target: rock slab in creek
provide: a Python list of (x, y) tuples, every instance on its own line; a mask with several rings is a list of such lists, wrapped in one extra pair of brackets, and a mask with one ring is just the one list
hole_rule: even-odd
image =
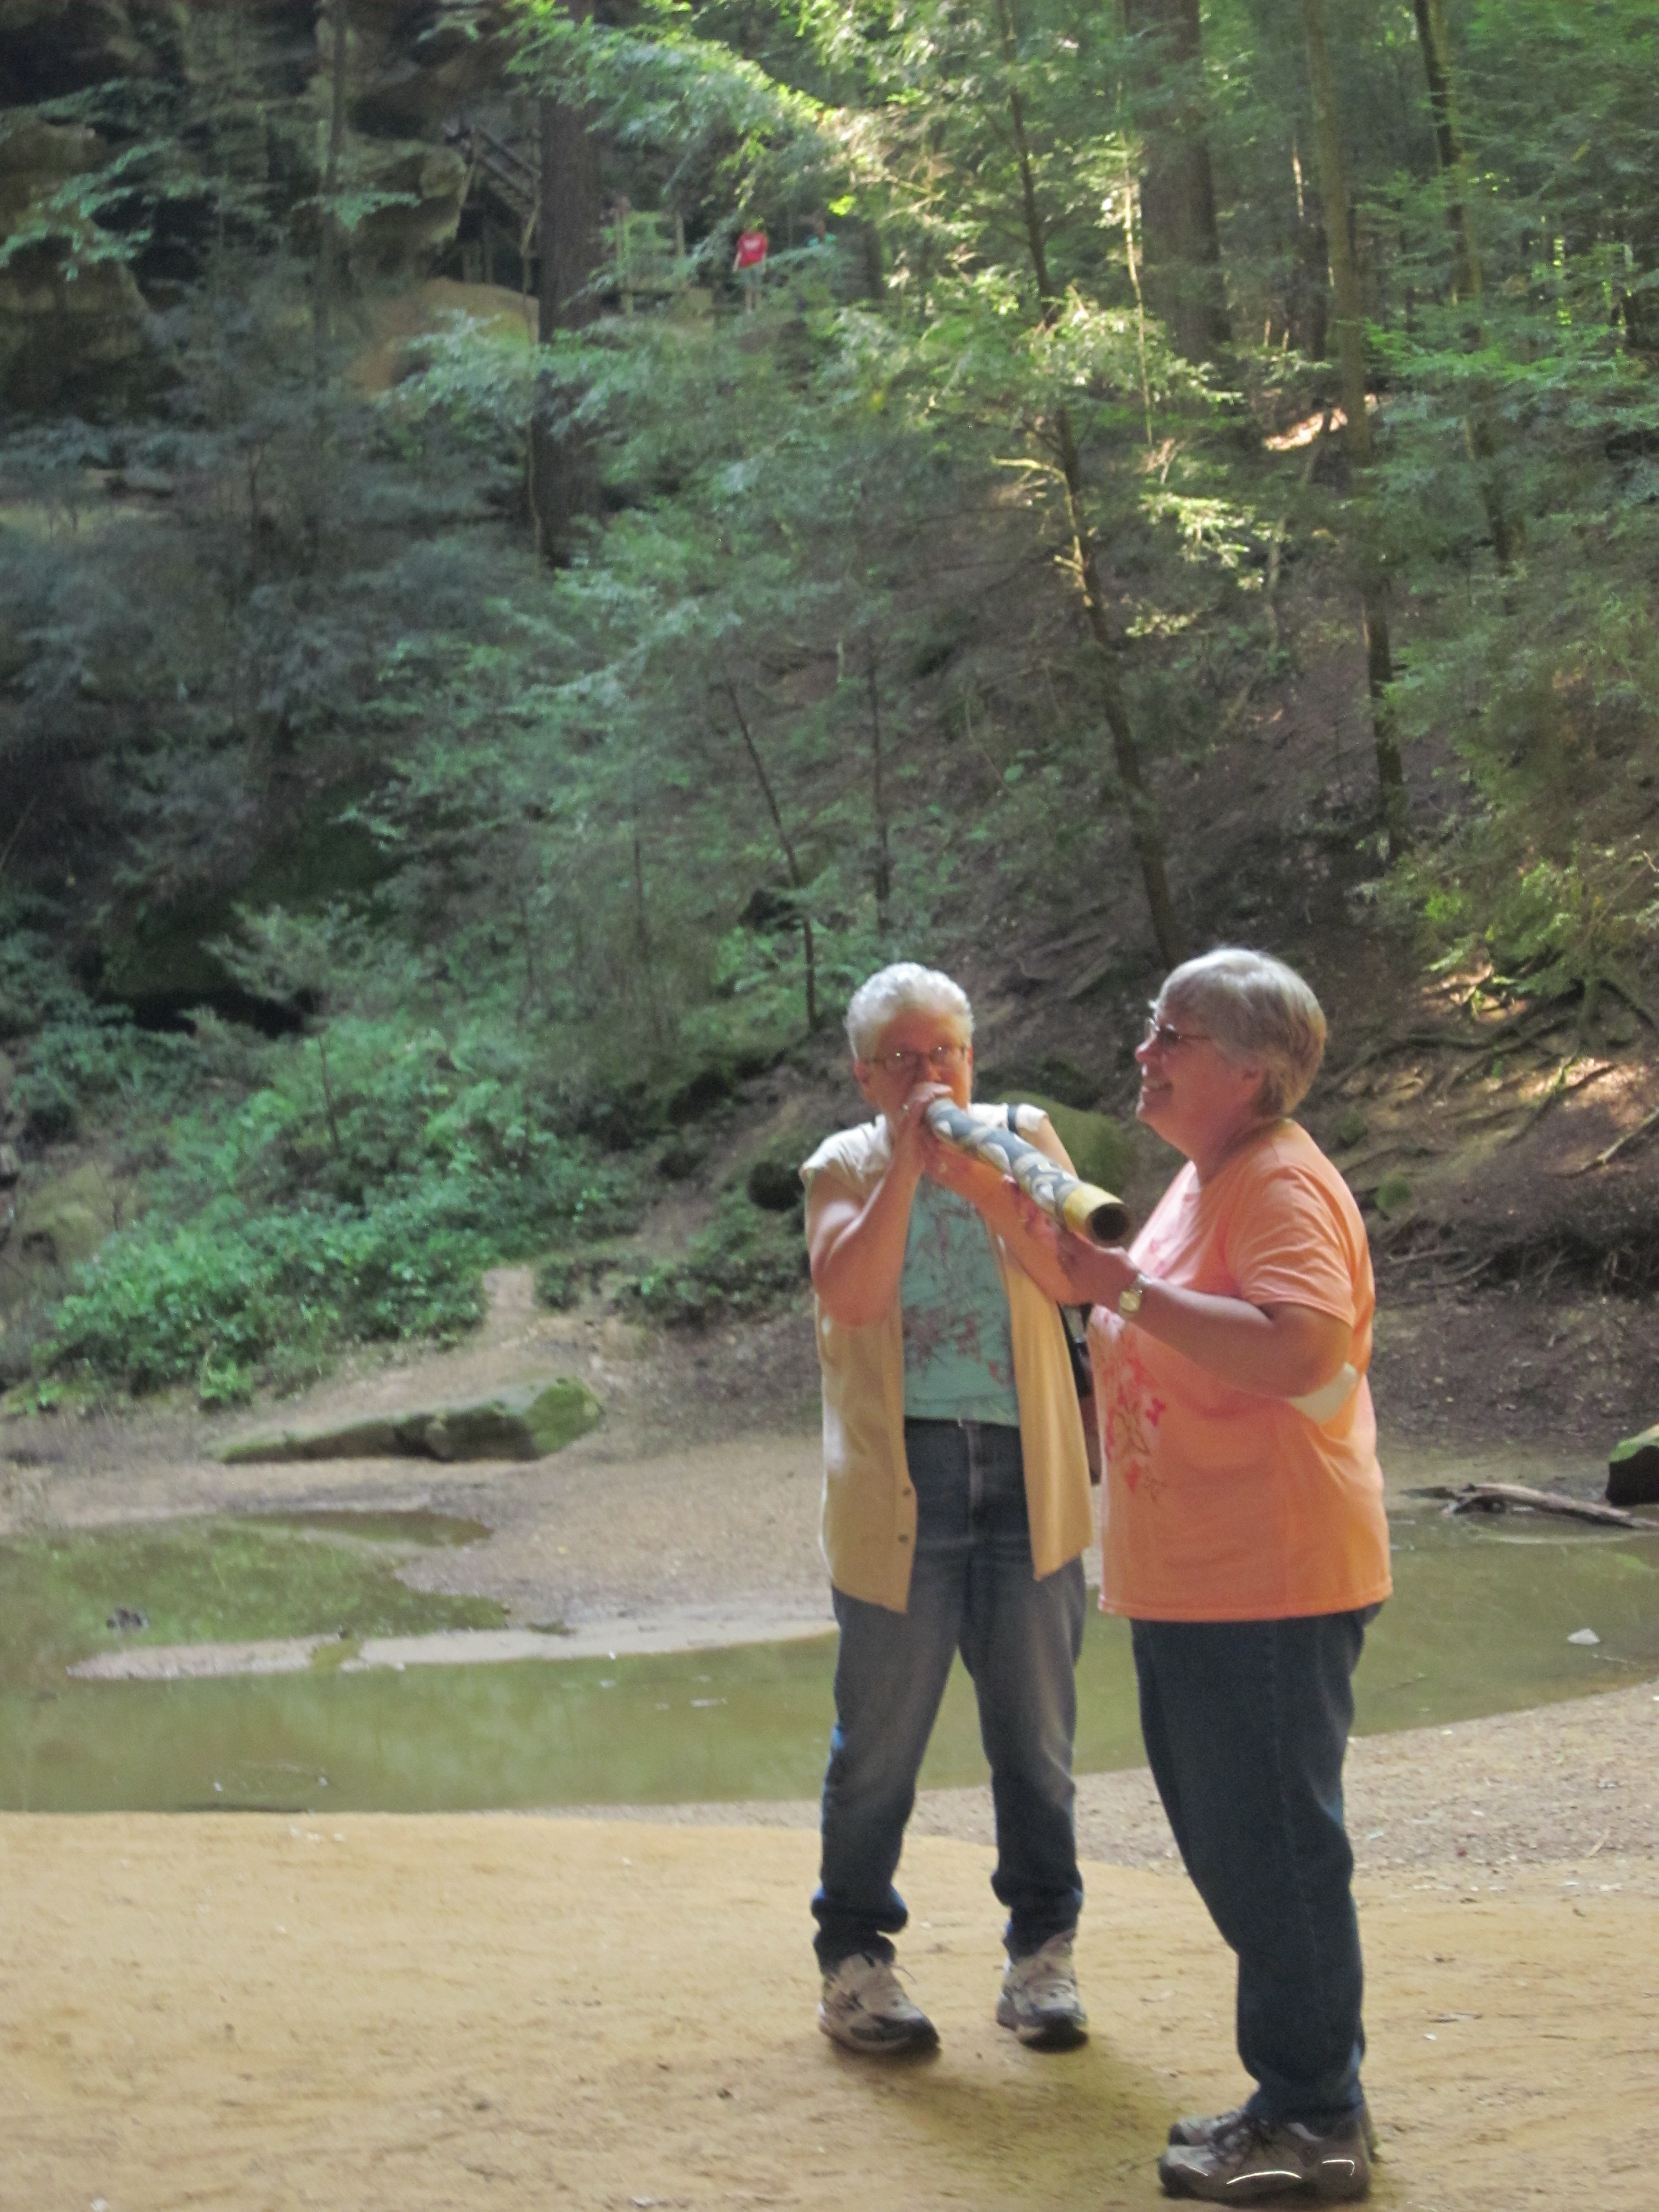
[(594, 1426), (602, 1411), (592, 1391), (578, 1378), (562, 1377), (548, 1385), (508, 1389), (487, 1401), (443, 1407), (400, 1416), (358, 1421), (325, 1431), (258, 1435), (223, 1446), (217, 1456), (226, 1464), (389, 1456), (421, 1456), (445, 1462), (507, 1459), (535, 1460), (558, 1451)]
[(1606, 1497), (1610, 1504), (1626, 1507), (1659, 1503), (1659, 1424), (1616, 1444), (1610, 1455)]

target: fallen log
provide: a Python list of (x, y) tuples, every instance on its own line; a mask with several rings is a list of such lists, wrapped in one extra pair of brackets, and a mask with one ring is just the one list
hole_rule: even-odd
[(1493, 1513), (1516, 1508), (1583, 1520), (1596, 1524), (1634, 1529), (1647, 1526), (1626, 1510), (1594, 1500), (1586, 1500), (1510, 1483), (1495, 1482), (1466, 1485), (1450, 1492), (1441, 1487), (1433, 1493), (1450, 1498), (1443, 1510), (1449, 1517), (1478, 1511)]

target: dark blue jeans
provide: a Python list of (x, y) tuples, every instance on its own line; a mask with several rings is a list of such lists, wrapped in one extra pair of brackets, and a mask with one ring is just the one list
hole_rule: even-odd
[(1150, 1765), (1185, 1864), (1224, 1938), (1237, 1955), (1237, 2038), (1240, 2058), (1258, 2085), (1247, 2108), (1267, 2121), (1329, 2126), (1361, 2106), (1363, 1967), (1352, 1888), (1352, 1856), (1344, 1824), (1341, 1771), (1352, 1717), (1352, 1677), (1375, 1608), (1282, 1620), (1210, 1623), (1133, 1622), (1142, 1727)]
[(908, 1911), (893, 1884), (919, 1771), (955, 1654), (959, 1650), (975, 1685), (982, 1744), (991, 1769), (999, 1856), (991, 1886), (1010, 1915), (1004, 1939), (1012, 1957), (1024, 1957), (1076, 1923), (1083, 1897), (1073, 1831), (1071, 1762), (1075, 1720), (1074, 1672), (1085, 1625), (1085, 1577), (1078, 1559), (1039, 1581), (1034, 1577), (1018, 1431), (993, 1424), (907, 1421), (906, 1451), (918, 1506), (918, 1531), (908, 1609), (902, 1614), (834, 1592), (841, 1638), (835, 1682), (836, 1716), (823, 1787), (821, 1881), (813, 1902), (817, 1958), (826, 1971), (859, 1950), (890, 1959)]

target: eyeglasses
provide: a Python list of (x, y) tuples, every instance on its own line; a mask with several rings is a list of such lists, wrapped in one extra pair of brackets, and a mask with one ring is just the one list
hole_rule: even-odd
[(935, 1076), (942, 1076), (960, 1066), (970, 1048), (962, 1042), (941, 1042), (924, 1051), (907, 1049), (872, 1056), (867, 1065), (900, 1075), (920, 1076), (925, 1067)]
[(1143, 1040), (1144, 1046), (1164, 1053), (1173, 1052), (1184, 1045), (1212, 1041), (1206, 1033), (1183, 1032), (1153, 1016), (1146, 1024)]

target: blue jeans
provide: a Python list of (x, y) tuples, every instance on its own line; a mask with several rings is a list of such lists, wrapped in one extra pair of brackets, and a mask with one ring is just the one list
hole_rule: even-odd
[(982, 1745), (990, 1765), (999, 1856), (991, 1887), (1010, 1915), (1004, 1939), (1012, 1957), (1024, 1957), (1075, 1926), (1083, 1899), (1073, 1832), (1071, 1761), (1075, 1721), (1074, 1673), (1085, 1624), (1085, 1579), (1078, 1559), (1039, 1581), (1034, 1577), (1018, 1430), (976, 1422), (906, 1421), (906, 1452), (919, 1513), (908, 1610), (902, 1613), (834, 1592), (841, 1638), (835, 1682), (836, 1716), (823, 1787), (821, 1882), (813, 1901), (817, 1958), (826, 1972), (857, 1951), (890, 1959), (908, 1911), (893, 1885), (919, 1771), (955, 1654), (959, 1650), (975, 1685)]
[(1237, 2039), (1240, 2060), (1258, 2085), (1246, 2108), (1267, 2122), (1333, 2125), (1361, 2106), (1363, 1960), (1352, 1890), (1352, 1856), (1344, 1823), (1341, 1772), (1352, 1716), (1352, 1677), (1375, 1608), (1269, 1621), (1132, 1624), (1143, 1732), (1150, 1765), (1183, 1860), (1220, 1933), (1237, 1956)]

